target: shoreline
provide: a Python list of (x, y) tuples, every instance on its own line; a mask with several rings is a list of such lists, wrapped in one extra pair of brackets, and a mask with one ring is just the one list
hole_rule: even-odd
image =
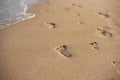
[[(21, 5), (22, 8), (24, 5), (24, 11), (19, 13), (20, 14), (16, 13), (14, 13), (12, 14), (19, 15), (23, 15), (23, 17), (21, 16), (16, 16), (16, 19), (14, 20), (10, 19), (10, 21), (6, 21), (7, 22), (5, 23), (3, 23), (3, 21), (6, 22), (5, 21), (6, 20), (2, 20), (1, 21), (0, 29), (3, 29), (10, 26), (18, 23), (26, 20), (31, 18), (35, 17), (35, 14), (33, 13), (28, 13), (29, 9), (30, 9), (35, 5), (36, 5), (38, 4), (36, 3), (41, 1), (38, 1), (35, 3), (34, 1), (33, 3), (27, 2), (26, 4), (25, 0), (23, 0), (20, 5)], [(9, 16), (11, 16), (10, 14)], [(31, 4), (31, 5), (30, 6), (30, 4)], [(29, 7), (29, 8), (28, 9), (28, 7)], [(12, 9), (11, 8), (11, 10), (12, 10)], [(8, 18), (9, 18), (9, 17), (8, 16)]]

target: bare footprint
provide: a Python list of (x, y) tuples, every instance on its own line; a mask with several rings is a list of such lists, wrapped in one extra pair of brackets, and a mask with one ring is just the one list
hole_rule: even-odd
[(80, 16), (80, 13), (75, 12), (74, 15), (76, 16)]
[(49, 22), (45, 23), (45, 24), (49, 29), (53, 29), (56, 28), (56, 24), (51, 22), (52, 23), (47, 23)]
[(91, 45), (95, 50), (99, 50), (98, 43), (97, 42), (93, 42), (88, 44)]
[(74, 7), (78, 8), (82, 8), (82, 6), (74, 3), (72, 3), (71, 6)]
[(113, 34), (107, 30), (105, 29), (97, 28), (97, 32), (98, 30), (100, 32), (102, 36), (106, 36), (107, 37), (112, 38)]
[(81, 20), (77, 20), (77, 24), (83, 24), (85, 23)]
[(82, 6), (80, 5), (75, 6), (78, 8), (82, 8)]
[(65, 11), (70, 11), (70, 8), (64, 8)]
[(54, 49), (58, 52), (56, 53), (58, 53), (65, 57), (69, 57), (73, 56), (69, 53), (66, 45), (60, 45)]
[(120, 73), (120, 62), (114, 61), (112, 61), (112, 63), (117, 70), (118, 73)]
[(73, 7), (77, 5), (75, 3), (71, 3), (72, 8)]
[(106, 18), (110, 18), (110, 16), (109, 15), (105, 13), (99, 12), (98, 14), (105, 17)]

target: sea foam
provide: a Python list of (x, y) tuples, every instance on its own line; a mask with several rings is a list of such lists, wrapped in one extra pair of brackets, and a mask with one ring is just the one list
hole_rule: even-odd
[(31, 13), (26, 13), (28, 6), (29, 5), (30, 5), (38, 1), (39, 0), (0, 0), (0, 29), (3, 29), (8, 26), (12, 24), (14, 24), (21, 21), (31, 18), (32, 18), (36, 15)]

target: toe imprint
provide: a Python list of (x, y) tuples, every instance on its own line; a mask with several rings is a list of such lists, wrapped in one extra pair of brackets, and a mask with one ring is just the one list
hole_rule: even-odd
[(57, 52), (65, 57), (71, 57), (72, 56), (67, 50), (67, 46), (65, 45), (60, 45), (54, 49), (57, 51)]
[(97, 28), (97, 30), (102, 34), (100, 35), (106, 36), (110, 38), (113, 36), (112, 33), (104, 29)]
[(91, 42), (93, 43), (89, 43), (89, 45), (93, 46), (94, 49), (99, 50), (98, 43), (96, 42)]
[(82, 8), (82, 6), (74, 3), (72, 3), (71, 6), (74, 7), (78, 8)]

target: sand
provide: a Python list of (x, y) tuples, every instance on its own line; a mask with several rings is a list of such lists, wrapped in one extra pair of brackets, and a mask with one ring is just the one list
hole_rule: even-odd
[(47, 0), (33, 6), (28, 12), (35, 13), (36, 17), (10, 26), (4, 29), (0, 30), (0, 80), (120, 80), (120, 14), (120, 0)]

